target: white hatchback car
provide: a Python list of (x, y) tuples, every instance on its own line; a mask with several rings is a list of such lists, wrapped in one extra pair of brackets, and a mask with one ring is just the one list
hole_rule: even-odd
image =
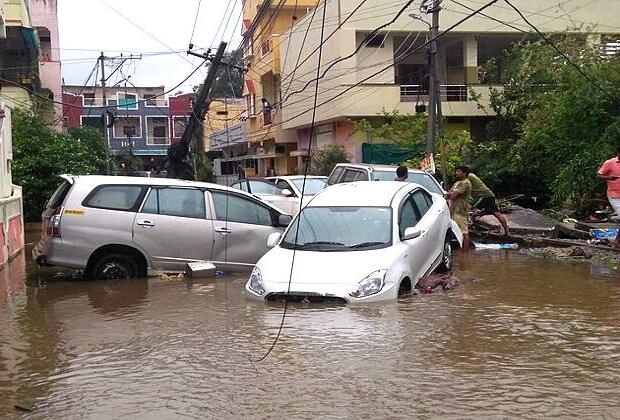
[[(271, 177), (263, 179), (242, 179), (232, 184), (231, 187), (253, 194), (268, 202), (288, 214), (295, 215), (299, 210), (303, 194), (303, 201), (306, 202), (318, 192), (326, 187), (327, 177), (319, 176), (307, 176), (304, 186), (304, 175), (292, 176)], [(302, 195), (302, 187), (304, 191)]]
[(357, 182), (334, 185), (318, 193), (302, 210), (283, 235), (276, 233), (270, 236), (268, 246), (274, 247), (259, 260), (246, 285), (246, 292), (250, 297), (270, 301), (286, 299), (295, 300), (334, 300), (344, 302), (368, 302), (392, 299), (411, 291), (421, 277), (437, 269), (446, 271), (451, 269), (453, 260), (453, 247), (462, 245), (462, 233), (451, 218), (447, 203), (441, 196), (430, 193), (418, 184), (402, 182), (387, 181), (383, 182)]

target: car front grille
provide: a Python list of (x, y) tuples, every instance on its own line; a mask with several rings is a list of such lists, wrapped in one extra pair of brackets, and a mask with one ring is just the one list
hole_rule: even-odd
[(286, 301), (288, 296), (288, 301), (291, 302), (327, 303), (331, 303), (346, 304), (347, 302), (345, 299), (331, 295), (322, 295), (317, 293), (307, 292), (293, 292), (293, 291), (288, 294), (285, 292), (275, 293), (271, 293), (266, 296), (266, 300), (270, 302), (282, 302)]

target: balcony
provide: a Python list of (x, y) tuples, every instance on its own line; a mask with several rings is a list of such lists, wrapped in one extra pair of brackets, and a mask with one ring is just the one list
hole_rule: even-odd
[[(441, 85), (440, 90), (441, 102), (468, 102), (468, 85)], [(400, 85), (400, 90), (401, 102), (416, 102), (421, 99), (428, 100), (428, 92), (427, 88), (421, 85)]]
[(252, 69), (257, 73), (262, 76), (270, 72), (271, 72), (275, 75), (279, 75), (281, 71), (280, 66), (280, 37), (278, 34), (274, 34), (263, 40), (260, 45), (260, 52), (259, 57), (256, 57), (252, 62)]

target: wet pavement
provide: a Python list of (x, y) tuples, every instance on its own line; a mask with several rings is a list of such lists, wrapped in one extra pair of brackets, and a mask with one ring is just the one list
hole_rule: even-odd
[[(413, 296), (384, 304), (358, 307), (323, 304), (295, 304), (290, 307), (280, 341), (266, 361), (252, 363), (267, 351), (277, 333), (283, 305), (247, 301), (241, 293), (246, 276), (230, 276), (191, 282), (158, 278), (112, 282), (83, 282), (48, 269), (38, 270), (20, 256), (0, 278), (0, 417), (53, 418), (82, 417), (89, 418), (320, 417), (550, 416), (591, 417), (620, 417), (620, 274), (603, 266), (557, 262), (533, 258), (513, 251), (476, 252), (458, 260), (457, 275), (476, 279), (445, 293)], [(32, 407), (32, 413), (16, 412), (14, 404)]]

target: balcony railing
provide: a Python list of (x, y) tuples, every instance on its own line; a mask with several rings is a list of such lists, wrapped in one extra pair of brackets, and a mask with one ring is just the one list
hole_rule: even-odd
[(148, 140), (147, 144), (150, 145), (168, 145), (169, 143), (169, 139), (166, 137), (150, 137)]
[[(466, 102), (468, 99), (468, 85), (440, 85), (440, 96), (442, 102)], [(429, 93), (427, 87), (420, 85), (400, 85), (400, 95), (402, 100), (407, 101), (415, 101), (420, 96), (428, 96)]]

